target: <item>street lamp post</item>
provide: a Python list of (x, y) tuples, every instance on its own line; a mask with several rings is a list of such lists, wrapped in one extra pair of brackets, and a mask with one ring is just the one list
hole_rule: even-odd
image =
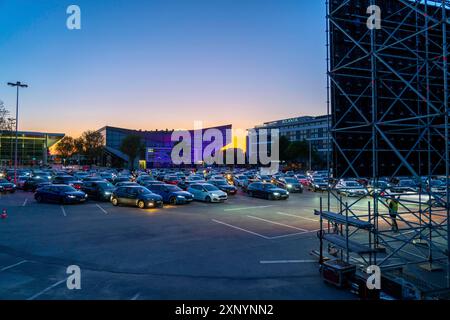
[(16, 108), (15, 137), (15, 146), (14, 167), (14, 181), (15, 185), (17, 183), (17, 179), (18, 153), (18, 120), (19, 96), (19, 88), (26, 88), (29, 86), (25, 84), (24, 84), (19, 81), (15, 82), (17, 83), (8, 83), (9, 86), (16, 87)]

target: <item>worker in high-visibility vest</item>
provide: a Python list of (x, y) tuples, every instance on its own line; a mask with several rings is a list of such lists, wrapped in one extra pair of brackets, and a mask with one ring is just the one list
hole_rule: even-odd
[(399, 204), (398, 198), (395, 198), (393, 195), (389, 201), (388, 199), (388, 202), (389, 214), (392, 221), (392, 226), (391, 224), (392, 230), (392, 231), (397, 232), (399, 231), (397, 220)]

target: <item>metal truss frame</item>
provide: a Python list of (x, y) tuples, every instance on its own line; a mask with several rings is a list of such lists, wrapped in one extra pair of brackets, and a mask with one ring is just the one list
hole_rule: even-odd
[[(390, 229), (391, 221), (386, 203), (394, 194), (375, 190), (366, 190), (370, 197), (347, 198), (340, 195), (333, 188), (329, 189), (327, 200), (321, 209), (371, 223), (368, 237), (363, 236), (360, 228), (345, 228), (331, 222), (321, 224), (327, 232), (340, 234), (347, 239), (347, 248), (340, 249), (343, 260), (356, 262), (363, 267), (375, 264), (386, 270), (414, 265), (428, 265), (430, 269), (438, 265), (446, 270), (447, 282), (435, 289), (450, 288), (450, 246), (449, 242), (450, 212), (450, 189), (449, 82), (449, 50), (450, 0), (326, 0), (327, 16), (327, 107), (332, 119), (329, 124), (330, 142), (334, 151), (328, 158), (330, 181), (342, 179), (370, 179), (376, 187), (386, 171), (382, 158), (391, 157), (396, 164), (385, 177), (392, 180), (401, 173), (421, 183), (419, 191), (406, 197), (400, 196), (400, 209), (398, 215), (400, 230), (397, 234)], [(382, 29), (367, 29), (365, 10), (370, 4), (382, 7)], [(424, 183), (437, 176), (446, 177), (446, 193), (436, 193)], [(367, 255), (353, 254), (348, 246), (350, 240), (372, 248), (374, 252)], [(344, 139), (358, 136), (360, 141), (353, 147)], [(345, 41), (346, 47), (337, 48), (335, 37)], [(336, 162), (342, 165), (337, 169)], [(354, 6), (361, 9), (353, 11)]]

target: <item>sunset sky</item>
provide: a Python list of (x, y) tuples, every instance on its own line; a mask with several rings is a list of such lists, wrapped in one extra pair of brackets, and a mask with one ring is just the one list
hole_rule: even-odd
[[(21, 92), (20, 130), (58, 132), (76, 136), (87, 129), (98, 129), (106, 125), (148, 130), (155, 129), (192, 128), (194, 120), (202, 120), (206, 127), (231, 123), (236, 128), (246, 129), (263, 122), (304, 115), (325, 114), (325, 1), (285, 0), (77, 0), (0, 0), (0, 98), (12, 112), (15, 106), (15, 91), (5, 83), (21, 81), (31, 86)], [(71, 4), (80, 5), (82, 30), (71, 30), (66, 29), (66, 8)]]

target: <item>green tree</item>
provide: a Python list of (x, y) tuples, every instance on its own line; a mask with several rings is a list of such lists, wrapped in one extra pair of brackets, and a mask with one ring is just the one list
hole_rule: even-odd
[(96, 131), (86, 131), (82, 134), (81, 138), (83, 142), (83, 148), (84, 152), (88, 159), (91, 164), (95, 164), (96, 160), (100, 157), (103, 151), (104, 142), (104, 138), (100, 132)]
[(64, 161), (69, 158), (74, 154), (75, 150), (74, 144), (74, 140), (73, 138), (69, 136), (65, 136), (64, 138), (59, 141), (55, 147), (56, 151), (64, 160)]
[(309, 143), (306, 141), (294, 141), (296, 142), (291, 142), (288, 147), (286, 152), (288, 160), (294, 162), (307, 162), (309, 158)]
[(9, 115), (9, 111), (5, 108), (3, 101), (0, 100), (0, 131), (7, 130), (8, 128), (8, 120), (7, 116)]
[(79, 138), (75, 138), (73, 143), (74, 147), (74, 154), (78, 155), (77, 156), (78, 165), (79, 163), (80, 165), (82, 155), (85, 155), (84, 145), (84, 141), (82, 137), (77, 137)]
[(134, 164), (135, 160), (141, 153), (144, 149), (142, 142), (140, 137), (136, 135), (127, 135), (123, 140), (120, 147), (120, 150), (129, 157), (129, 163), (132, 170), (134, 169)]

